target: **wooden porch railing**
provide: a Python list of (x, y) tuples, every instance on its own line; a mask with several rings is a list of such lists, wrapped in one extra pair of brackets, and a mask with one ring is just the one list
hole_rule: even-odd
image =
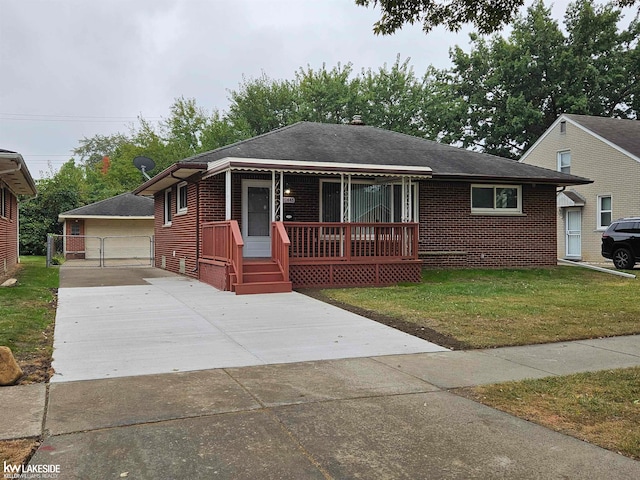
[(278, 264), (283, 276), (283, 281), (288, 282), (289, 280), (289, 256), (290, 240), (282, 222), (272, 222), (272, 233), (271, 237), (272, 245), (271, 249), (272, 253), (272, 259)]
[(290, 263), (300, 263), (312, 259), (316, 261), (342, 261), (375, 260), (379, 261), (390, 260), (418, 260), (418, 223), (330, 223), (324, 222), (316, 223), (286, 222), (284, 226), (291, 242), (290, 251)]
[(232, 268), (231, 274), (235, 276), (237, 283), (242, 283), (243, 267), (243, 248), (244, 244), (237, 221), (233, 220), (218, 222), (207, 222), (202, 225), (202, 258), (224, 262), (228, 262)]

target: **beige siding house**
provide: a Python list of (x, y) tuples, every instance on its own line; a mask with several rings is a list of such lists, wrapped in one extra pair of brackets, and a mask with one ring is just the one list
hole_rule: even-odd
[(640, 215), (640, 121), (567, 114), (563, 114), (554, 123), (522, 157), (520, 162), (534, 165), (588, 178), (594, 181), (590, 184), (568, 187), (559, 191), (557, 198), (558, 258), (596, 262), (607, 262), (600, 254), (602, 233), (613, 219)]

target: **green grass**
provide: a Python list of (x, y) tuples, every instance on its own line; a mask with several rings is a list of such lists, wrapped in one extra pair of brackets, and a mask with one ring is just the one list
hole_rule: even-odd
[(59, 283), (58, 269), (46, 268), (45, 257), (22, 257), (20, 266), (14, 275), (18, 282), (17, 286), (6, 288), (0, 288), (0, 345), (10, 347), (18, 361), (28, 359), (35, 355), (51, 353), (51, 339), (52, 331), (48, 331), (53, 324), (55, 317), (55, 291)]
[(464, 270), (424, 271), (422, 283), (417, 285), (403, 285), (384, 288), (362, 288), (327, 290), (322, 292), (331, 299), (429, 328), (460, 341), (472, 348), (480, 348), (541, 343), (617, 335), (640, 333), (640, 281), (584, 269), (565, 266), (546, 269)]
[(579, 374), (535, 380), (530, 380), (478, 387), (468, 390), (465, 395), (485, 404), (551, 428), (640, 460), (640, 367), (626, 369)]

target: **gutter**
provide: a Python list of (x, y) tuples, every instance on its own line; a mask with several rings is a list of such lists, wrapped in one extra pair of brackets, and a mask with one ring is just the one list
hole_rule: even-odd
[(0, 171), (0, 176), (12, 173), (21, 172), (28, 186), (34, 194), (32, 195), (37, 195), (37, 189), (34, 181), (30, 173), (27, 168), (23, 158), (19, 153), (4, 151), (0, 151), (0, 157), (6, 158), (12, 161), (16, 164), (16, 168)]

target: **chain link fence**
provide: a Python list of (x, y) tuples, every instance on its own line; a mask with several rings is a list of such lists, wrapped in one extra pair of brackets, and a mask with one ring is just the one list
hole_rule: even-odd
[(149, 266), (153, 266), (154, 236), (108, 236), (102, 237), (78, 235), (65, 235), (49, 234), (47, 244), (47, 266), (61, 265), (83, 267)]

